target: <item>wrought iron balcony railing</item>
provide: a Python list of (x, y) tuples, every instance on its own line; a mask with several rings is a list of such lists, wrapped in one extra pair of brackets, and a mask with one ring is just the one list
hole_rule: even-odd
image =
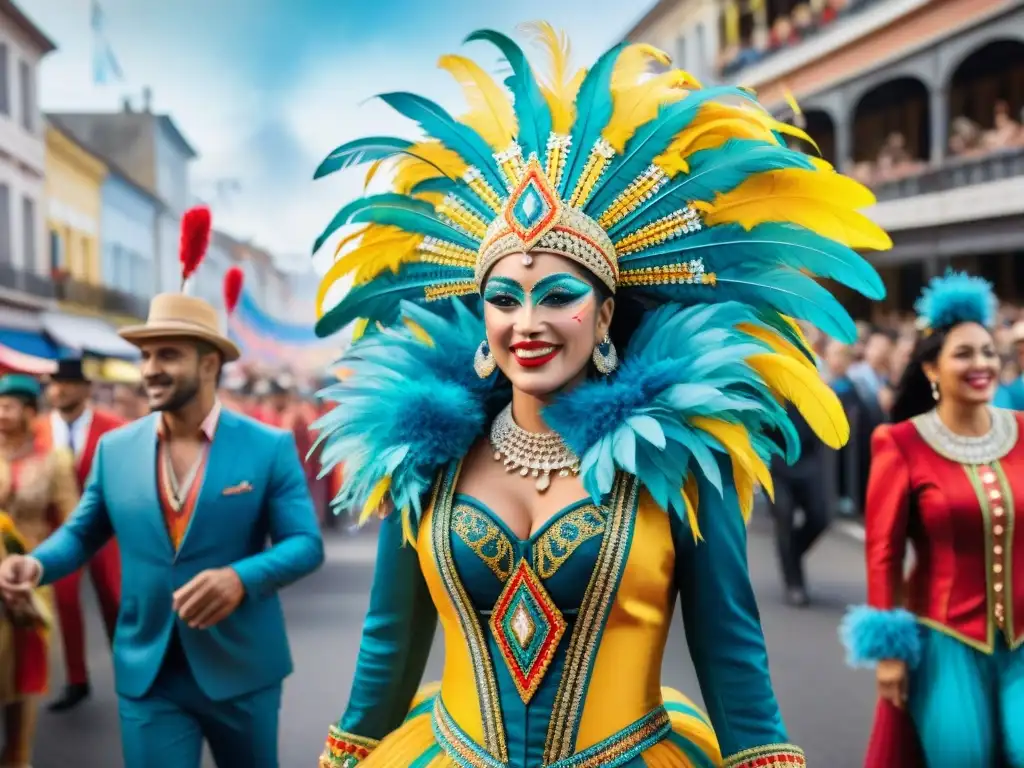
[(1024, 148), (1012, 148), (976, 157), (948, 159), (941, 165), (910, 176), (871, 185), (878, 201), (882, 202), (947, 191), (955, 189), (1024, 175)]
[(40, 275), (35, 272), (17, 268), (9, 264), (0, 264), (0, 287), (29, 295), (36, 298), (53, 300), (56, 296), (56, 290), (53, 280), (48, 277)]

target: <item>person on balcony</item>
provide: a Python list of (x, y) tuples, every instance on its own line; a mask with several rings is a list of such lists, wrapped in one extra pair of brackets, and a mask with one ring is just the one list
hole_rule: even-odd
[[(991, 407), (1001, 365), (992, 333), (997, 306), (988, 282), (959, 273), (932, 280), (917, 304), (923, 330), (899, 386), (891, 424), (878, 429), (873, 436), (871, 473), (866, 508), (867, 605), (851, 609), (841, 628), (852, 665), (874, 666), (880, 700), (864, 768), (975, 767), (1000, 765), (999, 756), (1012, 768), (1024, 766), (1024, 616), (1024, 526), (1015, 523), (1015, 513), (1024, 507), (1024, 414)], [(908, 580), (903, 572), (907, 543), (913, 544), (916, 565)]]
[(994, 105), (993, 120), (993, 128), (985, 132), (983, 140), (985, 148), (992, 151), (1010, 148), (1018, 144), (1021, 132), (1021, 125), (1011, 117), (1009, 106), (1006, 101), (1000, 100)]
[[(90, 405), (92, 385), (84, 372), (81, 358), (59, 360), (56, 372), (48, 377), (44, 393), (52, 411), (38, 423), (38, 436), (44, 448), (66, 448), (74, 459), (78, 492), (82, 490), (89, 476), (99, 440), (105, 434), (123, 425), (125, 420)], [(83, 571), (79, 570), (61, 580), (54, 585), (66, 666), (66, 683), (62, 695), (50, 704), (51, 711), (59, 712), (74, 708), (88, 697), (90, 692), (89, 677), (86, 664), (85, 631), (81, 600), (81, 583)], [(113, 642), (120, 602), (121, 581), (120, 560), (116, 540), (112, 540), (88, 562), (90, 577), (97, 596), (109, 642)]]

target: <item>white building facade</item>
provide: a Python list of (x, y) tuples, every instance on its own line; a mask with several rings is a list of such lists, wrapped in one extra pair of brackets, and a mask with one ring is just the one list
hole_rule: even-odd
[(45, 232), (45, 125), (39, 104), (38, 77), (40, 61), (56, 47), (10, 0), (0, 0), (0, 283), (6, 288), (22, 289), (35, 294), (39, 280), (46, 280), (49, 262)]

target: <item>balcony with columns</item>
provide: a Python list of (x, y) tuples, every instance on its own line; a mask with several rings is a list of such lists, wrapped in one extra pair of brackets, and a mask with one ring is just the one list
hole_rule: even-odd
[[(823, 156), (841, 170), (863, 181), (875, 191), (878, 201), (868, 214), (893, 233), (897, 246), (889, 258), (905, 260), (925, 246), (911, 248), (909, 242), (922, 239), (921, 231), (946, 233), (941, 247), (956, 256), (976, 247), (966, 240), (999, 233), (1000, 249), (1024, 250), (1024, 228), (1014, 224), (1024, 212), (1024, 7), (1018, 7), (950, 38), (932, 43), (899, 61), (892, 62), (802, 100), (802, 125), (819, 146)], [(933, 249), (940, 246), (930, 236), (925, 239)]]

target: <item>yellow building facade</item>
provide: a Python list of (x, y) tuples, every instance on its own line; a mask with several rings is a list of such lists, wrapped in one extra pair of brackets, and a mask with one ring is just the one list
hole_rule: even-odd
[(106, 165), (63, 132), (49, 124), (46, 131), (46, 181), (48, 248), (51, 271), (83, 283), (99, 285), (102, 281), (100, 228), (102, 199), (102, 186), (107, 173)]

